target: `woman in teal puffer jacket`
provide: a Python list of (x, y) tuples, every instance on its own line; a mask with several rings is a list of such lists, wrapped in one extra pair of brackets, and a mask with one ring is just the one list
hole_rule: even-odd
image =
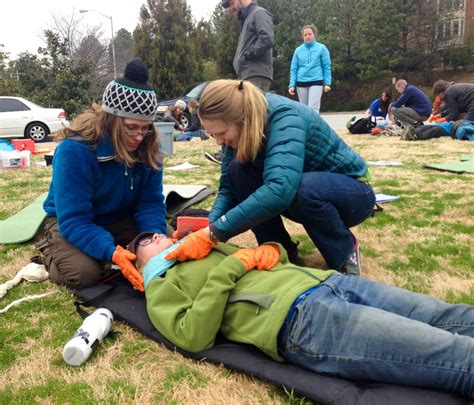
[(292, 60), (290, 70), (289, 94), (294, 96), (296, 88), (300, 102), (313, 108), (319, 114), (322, 94), (331, 90), (331, 63), (330, 54), (326, 46), (316, 41), (317, 30), (314, 25), (307, 25), (303, 27), (301, 32), (305, 42), (295, 50)]
[(345, 143), (313, 109), (283, 97), (269, 93), (264, 94), (248, 81), (218, 80), (209, 84), (201, 97), (199, 114), (203, 127), (223, 148), (223, 158), (219, 194), (209, 216), (210, 226), (183, 243), (172, 255), (180, 260), (203, 258), (216, 240), (224, 241), (251, 228), (259, 244), (272, 241), (280, 242), (289, 253), (290, 260), (297, 257), (297, 247), (284, 227), (281, 217), (283, 215), (303, 225), (306, 231), (327, 262), (328, 267), (347, 274), (360, 274), (359, 245), (349, 228), (359, 224), (372, 214), (375, 198), (372, 188), (366, 183), (367, 167), (363, 159)]

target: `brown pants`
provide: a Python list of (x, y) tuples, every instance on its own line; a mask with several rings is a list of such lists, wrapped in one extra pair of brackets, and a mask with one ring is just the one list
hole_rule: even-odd
[[(62, 237), (59, 231), (58, 225), (55, 217), (51, 217), (46, 220), (42, 236), (37, 246), (44, 256), (44, 263), (49, 274), (50, 279), (57, 284), (64, 285), (70, 288), (82, 288), (89, 287), (96, 284), (102, 279), (111, 273), (111, 268), (109, 263), (97, 260), (89, 256), (73, 246)], [(138, 231), (135, 222), (129, 217), (114, 224), (103, 227), (114, 236), (115, 243), (124, 247), (137, 235)]]

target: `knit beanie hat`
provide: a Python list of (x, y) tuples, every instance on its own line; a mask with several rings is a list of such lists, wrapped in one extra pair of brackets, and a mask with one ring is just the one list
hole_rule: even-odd
[(116, 80), (112, 80), (107, 86), (102, 97), (102, 109), (106, 112), (119, 117), (141, 120), (154, 120), (158, 105), (156, 95), (154, 91), (148, 82), (148, 71), (146, 66), (140, 58), (135, 58), (128, 62), (124, 73), (124, 77)]

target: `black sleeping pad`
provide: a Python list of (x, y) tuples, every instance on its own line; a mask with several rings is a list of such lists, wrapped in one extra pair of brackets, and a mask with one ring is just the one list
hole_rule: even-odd
[(470, 404), (468, 400), (456, 395), (445, 392), (379, 383), (351, 381), (340, 378), (325, 376), (288, 363), (277, 363), (253, 346), (231, 342), (220, 336), (213, 347), (198, 353), (191, 353), (179, 349), (159, 333), (154, 327), (147, 314), (144, 294), (135, 290), (123, 277), (119, 276), (103, 284), (80, 290), (72, 290), (84, 306), (105, 307), (112, 311), (116, 320), (122, 321), (156, 342), (164, 344), (168, 349), (179, 352), (186, 357), (196, 360), (204, 360), (217, 364), (221, 364), (230, 369), (244, 373), (294, 392), (321, 404), (374, 405), (418, 405), (422, 404), (439, 405), (453, 405)]

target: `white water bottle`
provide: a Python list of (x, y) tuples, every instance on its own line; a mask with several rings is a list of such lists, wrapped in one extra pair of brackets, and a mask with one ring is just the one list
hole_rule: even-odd
[(79, 366), (87, 360), (96, 346), (106, 337), (112, 327), (113, 315), (111, 311), (105, 308), (99, 308), (86, 318), (85, 318), (83, 323), (74, 336), (68, 341), (63, 350), (63, 357), (65, 362), (72, 366)]

